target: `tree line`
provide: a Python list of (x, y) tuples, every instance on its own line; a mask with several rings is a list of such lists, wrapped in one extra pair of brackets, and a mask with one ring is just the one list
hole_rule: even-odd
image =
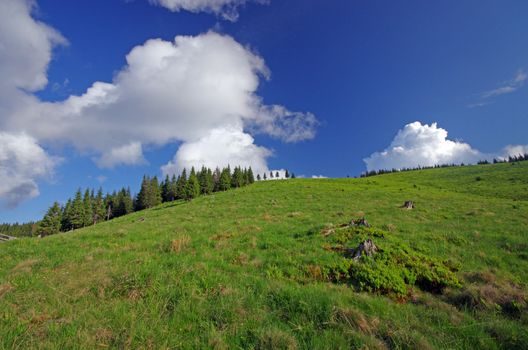
[(6, 223), (0, 224), (0, 234), (4, 234), (9, 236), (16, 237), (32, 236), (36, 234), (38, 226), (37, 222), (28, 222), (26, 223), (11, 223), (13, 224)]
[[(443, 164), (431, 166), (421, 166), (409, 168), (405, 168), (395, 169), (397, 168), (389, 169), (383, 169), (368, 171), (361, 174), (360, 177), (367, 177), (385, 174), (399, 172), (420, 170), (438, 168), (466, 166), (467, 165), (463, 163), (457, 164)], [(513, 163), (528, 160), (528, 154), (524, 154), (516, 156), (510, 156), (507, 158), (495, 158), (491, 161), (495, 164), (500, 163)], [(480, 165), (485, 164), (491, 164), (491, 162), (487, 160), (481, 160), (476, 163)]]
[[(280, 174), (279, 171), (276, 171), (274, 176), (274, 172), (272, 171), (269, 172), (269, 178), (268, 176), (265, 172), (261, 178), (260, 174), (257, 174), (257, 181), (266, 180), (276, 178), (280, 178)], [(293, 172), (290, 174), (289, 170), (286, 169), (285, 172), (285, 178), (287, 179), (292, 178), (290, 179), (295, 179), (296, 177), (294, 173)]]
[(126, 188), (103, 195), (102, 187), (95, 193), (93, 189), (77, 190), (74, 196), (67, 201), (62, 207), (57, 201), (49, 208), (41, 221), (37, 224), (36, 233), (41, 237), (97, 224), (97, 223), (156, 206), (162, 203), (178, 200), (185, 200), (189, 201), (200, 196), (245, 186), (254, 183), (255, 179), (251, 167), (247, 168), (236, 167), (232, 170), (229, 165), (221, 170), (217, 167), (214, 171), (209, 168), (203, 167), (197, 172), (193, 166), (188, 174), (185, 168), (180, 175), (167, 176), (160, 182), (157, 177), (143, 176), (140, 189), (136, 196), (132, 196), (130, 188)]

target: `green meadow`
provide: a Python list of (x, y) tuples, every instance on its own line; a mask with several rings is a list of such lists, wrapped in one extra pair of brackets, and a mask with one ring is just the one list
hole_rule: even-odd
[[(259, 182), (243, 188), (197, 198), (189, 202), (177, 201), (85, 228), (40, 239), (30, 237), (0, 244), (0, 348), (11, 349), (342, 349), (527, 349), (528, 341), (528, 161), (404, 172), (357, 179), (299, 179)], [(368, 238), (379, 248), (377, 253), (354, 260), (349, 253)], [(364, 218), (371, 224), (370, 228), (346, 226), (352, 219)], [(407, 199), (417, 206), (411, 210), (400, 208)]]

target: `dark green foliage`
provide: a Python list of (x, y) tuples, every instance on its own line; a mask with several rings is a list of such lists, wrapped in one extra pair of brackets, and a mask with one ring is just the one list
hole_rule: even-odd
[(77, 229), (83, 227), (85, 223), (86, 218), (85, 209), (81, 192), (81, 189), (78, 189), (68, 211), (68, 221), (71, 229)]
[(38, 225), (37, 234), (41, 236), (46, 236), (59, 233), (61, 228), (62, 216), (62, 210), (58, 202), (55, 202), (48, 210), (43, 218)]
[[(341, 252), (345, 255), (339, 262), (329, 268), (331, 278), (336, 281), (346, 281), (361, 290), (386, 294), (393, 294), (399, 297), (405, 296), (411, 287), (416, 286), (423, 290), (436, 293), (443, 291), (447, 287), (459, 287), (460, 285), (455, 273), (459, 269), (456, 265), (434, 259), (409, 247), (402, 243), (394, 243), (389, 240), (382, 239), (390, 234), (388, 232), (370, 227), (352, 227), (336, 232), (333, 236), (333, 241), (339, 244), (333, 248), (336, 252)], [(363, 256), (357, 261), (350, 257), (350, 253), (362, 242), (374, 236), (378, 239), (373, 239), (379, 250), (371, 256)]]
[(231, 187), (234, 188), (238, 188), (244, 186), (245, 182), (244, 180), (244, 176), (243, 172), (240, 167), (235, 167), (231, 178)]
[(105, 203), (103, 196), (103, 192), (101, 187), (99, 189), (93, 203), (93, 220), (94, 224), (98, 223), (99, 222), (104, 221), (107, 213)]
[(230, 168), (228, 167), (223, 169), (220, 176), (219, 185), (219, 191), (225, 191), (230, 189), (231, 187), (231, 175)]
[(290, 178), (290, 175), (288, 170), (286, 168), (285, 173), (285, 177), (286, 179)]
[(83, 226), (89, 226), (93, 224), (93, 213), (92, 200), (93, 196), (89, 189), (86, 189), (84, 194), (83, 201), (84, 218), (83, 219)]
[(0, 224), (0, 234), (3, 234), (14, 237), (31, 237), (35, 235), (38, 227), (38, 223), (32, 222), (28, 222), (23, 224), (17, 223), (7, 224), (9, 223)]
[(176, 199), (185, 199), (186, 195), (187, 179), (187, 174), (186, 169), (183, 169), (182, 173), (178, 178), (176, 188)]
[(191, 200), (199, 196), (200, 194), (200, 184), (197, 177), (194, 167), (192, 167), (186, 186), (185, 191), (185, 199), (187, 200)]

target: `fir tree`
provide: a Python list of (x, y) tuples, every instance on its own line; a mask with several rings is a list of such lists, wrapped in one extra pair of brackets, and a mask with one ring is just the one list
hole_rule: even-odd
[(149, 201), (150, 193), (149, 195), (150, 187), (150, 178), (149, 178), (145, 175), (144, 174), (142, 181), (140, 190), (137, 196), (136, 205), (136, 210), (141, 210), (145, 209), (149, 207)]
[(267, 176), (266, 173), (264, 173), (263, 178), (263, 180), (267, 180)]
[(79, 188), (76, 193), (75, 197), (71, 204), (70, 219), (71, 229), (76, 229), (80, 228), (84, 226), (85, 218), (85, 213), (81, 191)]
[(257, 174), (257, 181), (260, 181), (261, 179), (260, 174)]
[(161, 187), (161, 192), (162, 202), (168, 202), (172, 201), (171, 196), (171, 182), (168, 175), (166, 175), (165, 180), (162, 182)]
[(221, 191), (225, 191), (230, 189), (231, 187), (231, 179), (230, 168), (228, 167), (222, 170), (219, 183), (219, 190)]
[(278, 171), (277, 171), (275, 175), (275, 176), (278, 180), (280, 177), (280, 175)]
[(94, 200), (93, 207), (93, 218), (94, 224), (95, 224), (99, 222), (104, 221), (106, 214), (105, 201), (104, 203), (102, 188), (99, 188), (97, 195)]
[(295, 179), (296, 177), (294, 173), (292, 171), (291, 175), (291, 179)]
[(270, 175), (269, 173), (270, 177), (271, 180), (274, 176), (272, 171), (270, 171)]
[(240, 168), (241, 167), (235, 167), (231, 178), (231, 187), (235, 188), (242, 187), (244, 182), (242, 171)]
[(220, 191), (220, 184), (221, 172), (219, 168), (217, 166), (213, 174), (213, 180), (214, 186), (213, 191), (216, 192)]
[(156, 206), (162, 203), (162, 198), (159, 185), (157, 176), (155, 176), (151, 179), (150, 183), (149, 196), (148, 202), (149, 208), (152, 207)]
[(290, 175), (288, 170), (286, 168), (285, 173), (285, 177), (286, 179), (290, 178)]
[(62, 214), (61, 208), (58, 202), (55, 202), (48, 210), (44, 217), (38, 225), (37, 232), (41, 237), (59, 233), (61, 228)]
[(247, 181), (248, 179), (247, 183), (249, 184), (253, 184), (255, 181), (254, 174), (251, 167), (249, 167), (247, 171)]
[(199, 196), (200, 194), (200, 184), (194, 168), (193, 166), (192, 168), (186, 185), (185, 194), (185, 199), (187, 200), (191, 200)]
[(170, 193), (169, 197), (170, 201), (174, 201), (176, 199), (177, 195), (177, 179), (175, 174), (174, 173), (171, 179), (170, 189)]
[(186, 193), (185, 193), (187, 185), (187, 174), (186, 169), (183, 169), (183, 170), (177, 181), (177, 199), (185, 199), (186, 197)]
[(83, 222), (83, 226), (89, 226), (93, 224), (93, 212), (92, 201), (92, 197), (91, 193), (89, 189), (86, 189), (84, 195), (83, 199), (84, 217)]
[(72, 214), (72, 200), (70, 199), (69, 198), (62, 212), (61, 229), (61, 231), (65, 232), (71, 230), (72, 228), (71, 218)]

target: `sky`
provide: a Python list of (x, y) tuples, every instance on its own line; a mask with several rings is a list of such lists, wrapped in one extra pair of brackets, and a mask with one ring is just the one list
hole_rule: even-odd
[(336, 177), (357, 176), (367, 170), (421, 166), (448, 163), (473, 163), (479, 160), (528, 152), (528, 43), (528, 1), (475, 0), (461, 1), (268, 0), (94, 0), (88, 1), (28, 0), (0, 0), (0, 222), (21, 222), (39, 219), (54, 201), (64, 202), (80, 187), (100, 187), (109, 192), (127, 185), (136, 193), (143, 174), (163, 176), (194, 166), (251, 166), (256, 173), (285, 168), (303, 177)]

